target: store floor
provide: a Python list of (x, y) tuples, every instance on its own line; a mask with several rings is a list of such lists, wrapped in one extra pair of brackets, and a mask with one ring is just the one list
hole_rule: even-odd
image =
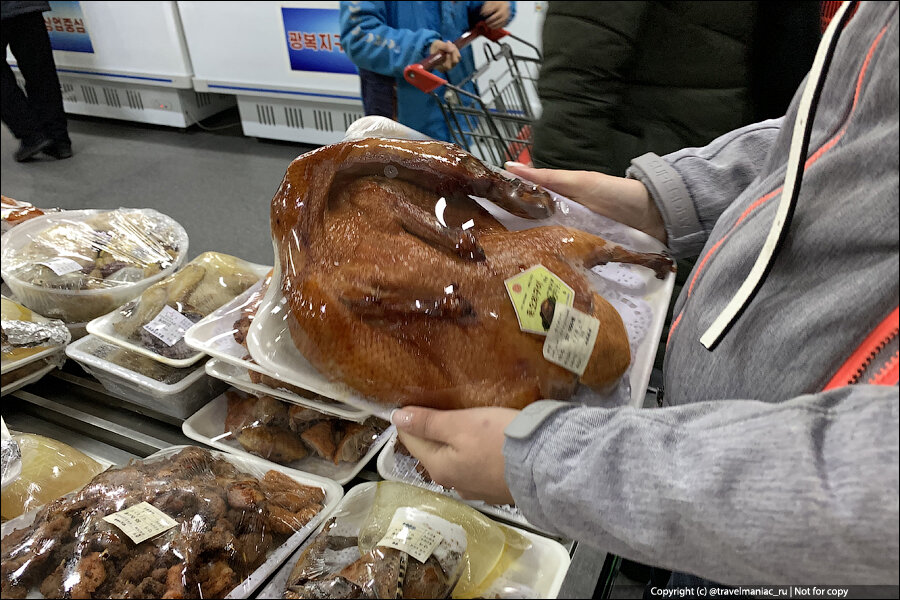
[(44, 207), (71, 209), (131, 207), (156, 209), (174, 218), (184, 226), (190, 238), (190, 257), (209, 250), (225, 252), (257, 263), (272, 264), (273, 257), (269, 228), (269, 204), (291, 160), (313, 147), (303, 145), (258, 140), (243, 136), (236, 108), (204, 121), (206, 127), (225, 127), (214, 131), (207, 131), (195, 125), (185, 131), (122, 121), (70, 116), (69, 126), (74, 152), (73, 158), (60, 161), (44, 156), (32, 162), (16, 163), (12, 157), (19, 144), (4, 125), (0, 136), (1, 194)]

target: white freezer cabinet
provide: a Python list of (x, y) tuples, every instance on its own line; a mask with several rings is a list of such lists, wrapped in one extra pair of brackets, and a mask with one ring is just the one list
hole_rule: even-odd
[(236, 96), (245, 135), (324, 145), (339, 141), (350, 124), (363, 115), (357, 71), (340, 46), (338, 2), (216, 2), (182, 1), (178, 5), (186, 41), (194, 68), (194, 86), (197, 91), (232, 94)]
[[(53, 50), (66, 111), (70, 113), (129, 120), (178, 127), (184, 127), (234, 105), (233, 96), (196, 92), (193, 88), (193, 70), (184, 39), (176, 3), (161, 1), (88, 1), (84, 2), (50, 2), (52, 10), (43, 14)], [(22, 83), (15, 59), (8, 50), (7, 58)]]

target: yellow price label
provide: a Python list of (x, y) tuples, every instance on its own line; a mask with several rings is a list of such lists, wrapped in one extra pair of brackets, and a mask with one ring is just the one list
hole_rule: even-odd
[(521, 330), (545, 336), (551, 325), (555, 304), (574, 306), (574, 290), (543, 265), (537, 265), (504, 281), (506, 287), (517, 316)]

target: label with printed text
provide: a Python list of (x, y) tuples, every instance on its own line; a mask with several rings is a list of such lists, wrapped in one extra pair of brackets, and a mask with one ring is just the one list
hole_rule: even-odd
[(543, 346), (543, 356), (547, 360), (581, 376), (584, 372), (590, 358), (599, 331), (600, 323), (597, 318), (571, 307), (563, 305), (557, 305), (551, 326)]
[(46, 261), (44, 261), (37, 263), (46, 266), (52, 270), (56, 275), (61, 276), (73, 272), (82, 270), (82, 266), (77, 262), (69, 258), (63, 257), (56, 257)]
[(167, 305), (166, 305), (155, 318), (143, 326), (144, 329), (159, 339), (168, 346), (172, 346), (182, 339), (185, 333), (194, 323), (181, 313)]
[(397, 509), (384, 536), (377, 546), (389, 547), (405, 552), (421, 563), (425, 563), (440, 543), (443, 537), (439, 531), (427, 522), (431, 519), (439, 519), (437, 517), (410, 507), (402, 507)]
[(574, 290), (543, 265), (537, 265), (504, 281), (506, 287), (517, 316), (521, 330), (542, 335), (546, 335), (551, 325), (551, 319), (555, 306), (562, 305), (572, 306), (574, 302)]
[(145, 501), (123, 510), (106, 516), (102, 519), (117, 527), (137, 544), (154, 537), (177, 525), (177, 521)]

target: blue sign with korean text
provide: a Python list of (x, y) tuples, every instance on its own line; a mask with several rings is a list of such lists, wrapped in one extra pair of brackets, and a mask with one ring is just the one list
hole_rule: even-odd
[(57, 50), (90, 53), (94, 52), (79, 1), (50, 1), (50, 5), (52, 10), (44, 14), (45, 25), (49, 35), (52, 49)]
[(357, 69), (344, 52), (340, 42), (339, 13), (338, 9), (296, 8), (282, 7), (283, 25), (291, 67), (295, 71), (310, 71), (351, 74), (357, 74)]

